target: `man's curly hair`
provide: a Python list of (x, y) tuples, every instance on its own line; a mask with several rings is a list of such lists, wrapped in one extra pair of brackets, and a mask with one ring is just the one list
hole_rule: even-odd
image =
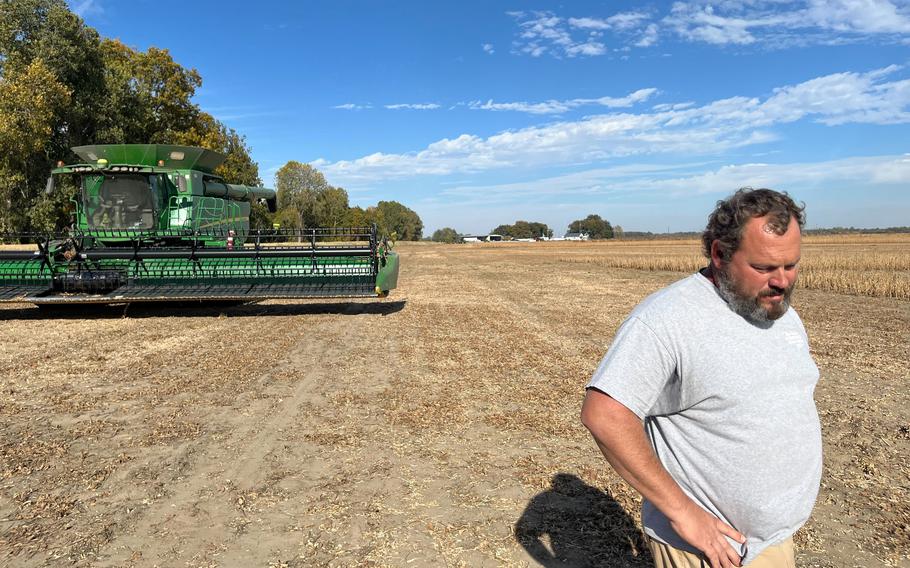
[(752, 218), (769, 216), (767, 227), (777, 235), (784, 235), (792, 218), (796, 219), (801, 230), (805, 223), (805, 204), (797, 205), (787, 193), (764, 188), (756, 189), (746, 187), (738, 190), (726, 199), (718, 201), (715, 209), (710, 216), (706, 227), (702, 235), (702, 245), (703, 253), (707, 258), (711, 259), (711, 246), (714, 241), (718, 240), (721, 258), (725, 261), (729, 261), (740, 245), (745, 225)]

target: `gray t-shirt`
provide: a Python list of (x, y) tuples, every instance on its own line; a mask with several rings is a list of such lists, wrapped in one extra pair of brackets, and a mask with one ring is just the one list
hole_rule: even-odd
[[(819, 374), (809, 352), (808, 339), (799, 317), (792, 308), (771, 325), (760, 327), (733, 312), (708, 279), (697, 273), (646, 298), (619, 328), (613, 343), (588, 385), (614, 398), (644, 420), (645, 430), (661, 463), (682, 488), (699, 505), (748, 537), (744, 546), (729, 540), (748, 563), (767, 547), (787, 539), (808, 519), (817, 496), (822, 468), (822, 451), (820, 426), (813, 395)], [(646, 534), (676, 548), (698, 552), (678, 536), (660, 511), (645, 499), (642, 514)]]

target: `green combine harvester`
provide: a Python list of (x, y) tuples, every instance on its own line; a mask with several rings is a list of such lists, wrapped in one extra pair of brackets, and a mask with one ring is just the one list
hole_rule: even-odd
[(31, 243), (31, 248), (0, 246), (0, 302), (29, 302), (37, 305), (163, 301), (250, 301), (277, 298), (348, 297), (385, 297), (397, 284), (399, 257), (373, 227), (251, 231), (249, 225), (251, 202), (261, 202), (276, 211), (275, 189), (228, 184), (212, 172), (226, 158), (221, 154), (194, 146), (136, 145), (87, 145), (73, 149), (84, 163), (57, 166), (48, 181), (47, 193), (55, 192), (55, 176), (74, 176), (80, 189), (74, 200), (74, 224), (63, 234), (0, 235), (2, 242)]

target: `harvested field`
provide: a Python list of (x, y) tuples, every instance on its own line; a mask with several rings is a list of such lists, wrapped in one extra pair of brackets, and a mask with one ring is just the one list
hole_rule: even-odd
[[(848, 294), (905, 299), (910, 299), (910, 234), (876, 234), (845, 236), (811, 236), (804, 238), (799, 287), (822, 290)], [(596, 251), (582, 246), (568, 253), (561, 261), (570, 263), (597, 264), (605, 267), (655, 271), (695, 272), (707, 262), (700, 252), (700, 241), (694, 240), (647, 240), (598, 243)]]
[[(626, 314), (643, 296), (683, 276), (664, 265), (616, 267), (616, 257), (667, 257), (636, 243), (518, 243), (459, 245), (402, 244), (401, 286), (386, 301), (261, 303), (231, 307), (115, 307), (47, 314), (25, 305), (0, 305), (0, 566), (648, 566), (638, 531), (638, 496), (608, 468), (577, 418), (584, 386)], [(812, 520), (797, 536), (799, 567), (910, 567), (910, 298), (849, 295), (810, 285), (793, 296), (804, 320), (822, 376), (816, 395), (824, 431), (826, 462), (820, 497)], [(831, 252), (833, 270), (852, 270), (865, 258), (897, 258), (881, 272), (906, 276), (909, 241), (869, 243), (808, 242), (804, 255), (807, 265)], [(673, 253), (695, 258), (693, 243), (670, 243)]]

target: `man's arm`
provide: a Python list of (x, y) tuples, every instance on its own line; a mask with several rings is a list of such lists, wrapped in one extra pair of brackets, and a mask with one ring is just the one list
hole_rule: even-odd
[(616, 400), (600, 391), (592, 388), (587, 391), (581, 414), (582, 423), (588, 428), (605, 457), (618, 474), (637, 490), (669, 519), (671, 525), (678, 535), (703, 553), (713, 568), (727, 568), (740, 566), (740, 557), (723, 536), (728, 536), (739, 542), (744, 542), (746, 537), (700, 507), (687, 496), (664, 468), (654, 453), (637, 415)]

